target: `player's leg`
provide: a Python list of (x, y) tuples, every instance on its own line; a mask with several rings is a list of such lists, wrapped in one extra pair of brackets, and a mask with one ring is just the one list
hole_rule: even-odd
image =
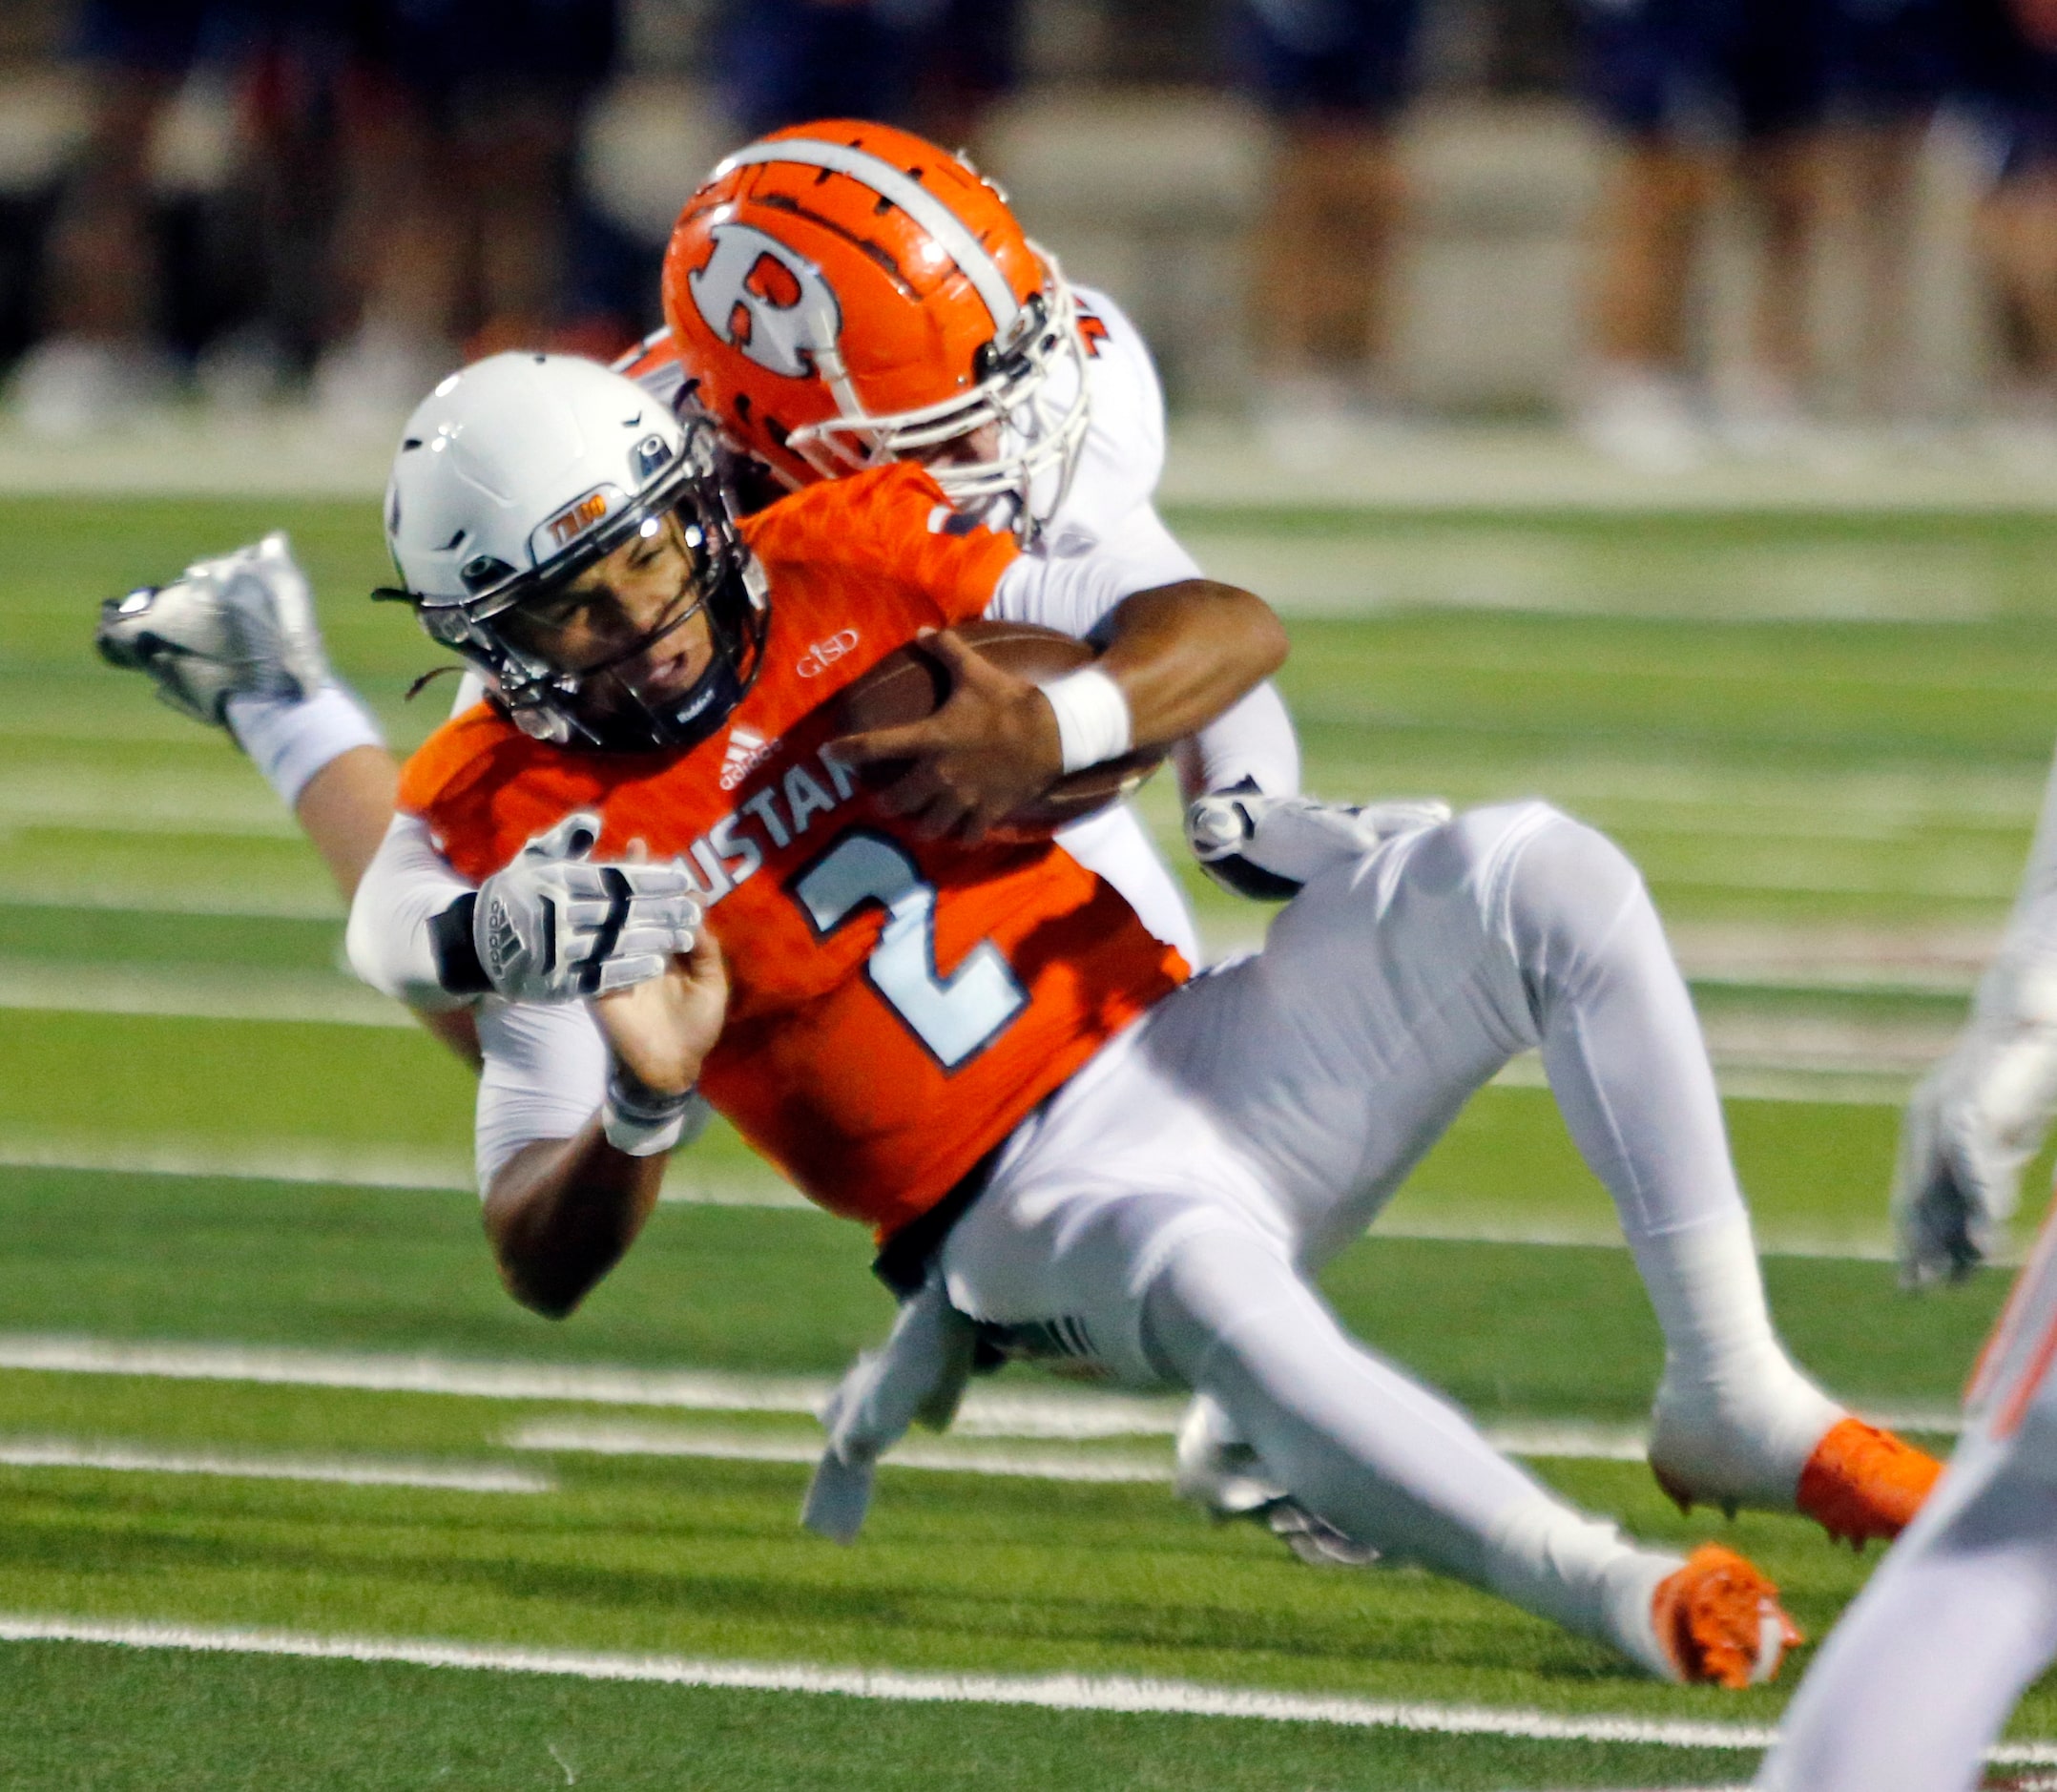
[(1982, 1782), (1983, 1757), (2024, 1690), (2057, 1654), (2057, 1464), (2021, 1461), (1984, 1462), (1967, 1447), (1911, 1530), (1896, 1544), (1818, 1654), (1782, 1721), (1780, 1740), (1756, 1782), (1765, 1792), (1967, 1792)]
[(104, 605), (94, 640), (110, 663), (145, 673), (168, 705), (231, 735), (309, 834), (347, 902), (392, 818), (398, 773), (373, 718), (329, 667), (315, 614), (312, 589), (281, 532), (251, 546), (194, 564), (163, 587), (144, 588)]
[[(328, 666), (314, 612), (312, 590), (281, 533), (252, 546), (196, 563), (168, 585), (135, 592), (104, 604), (95, 642), (110, 663), (144, 672), (168, 705), (232, 735), (301, 824), (348, 904), (392, 820), (399, 770), (369, 713)], [(478, 1063), (478, 1047), (468, 1010), (421, 1016), (424, 1025), (468, 1062)]]
[(1934, 1471), (1927, 1459), (1906, 1451), (1907, 1488), (1889, 1473), (1901, 1446), (1853, 1423), (1793, 1366), (1773, 1332), (1713, 1077), (1691, 1003), (1639, 875), (1612, 843), (1545, 804), (1486, 808), (1402, 838), (1314, 881), (1278, 918), (1266, 952), (1170, 1006), (1152, 1037), (1222, 1113), (1234, 1148), (1264, 1163), (1302, 1261), (1318, 1262), (1359, 1234), (1473, 1093), (1517, 1052), (1539, 1046), (1551, 1087), (1583, 1156), (1611, 1195), (1667, 1341), (1652, 1452), (1660, 1474), (1680, 1495), (1791, 1510), (1797, 1501), (1835, 1529), (1880, 1534), (1899, 1529)]
[(1258, 423), (1267, 446), (1283, 459), (1314, 461), (1350, 447), (1350, 425), (1374, 420), (1388, 407), (1392, 302), (1396, 253), (1406, 215), (1406, 185), (1394, 126), (1409, 92), (1421, 10), (1418, 0), (1342, 0), (1319, 10), (1252, 0), (1240, 10), (1234, 63), (1271, 119), (1272, 149), (1265, 181), (1267, 199), (1253, 246), (1249, 327), (1258, 379)]
[(1781, 1792), (1943, 1792), (1979, 1783), (1981, 1759), (2025, 1687), (2057, 1657), (2057, 1227), (2047, 1224), (1984, 1354), (1972, 1388), (1972, 1424), (1944, 1481), (1829, 1637), (1794, 1701), (1758, 1784)]
[[(1223, 1166), (1206, 1112), (1165, 1091), (1146, 1058), (1133, 1056), (1073, 1107), (1036, 1126), (946, 1241), (942, 1261), (951, 1303), (1044, 1351), (1086, 1358), (1132, 1385), (1172, 1381), (1216, 1401), (1301, 1508), (1355, 1542), (1468, 1582), (1582, 1635), (1609, 1643), (1660, 1677), (1744, 1683), (1773, 1669), (1788, 1634), (1768, 1581), (1725, 1551), (1689, 1562), (1629, 1543), (1610, 1526), (1575, 1511), (1490, 1448), (1460, 1411), (1350, 1339), (1291, 1264), (1282, 1240), (1257, 1224), (1226, 1186), (1209, 1194)], [(1091, 1141), (1118, 1109), (1124, 1122), (1113, 1164)], [(1201, 1192), (1167, 1196), (1145, 1193), (1156, 1176)], [(1154, 1136), (1150, 1165), (1127, 1156), (1126, 1143)]]
[(1709, 144), (1680, 117), (1698, 89), (1701, 55), (1690, 10), (1672, 0), (1587, 1), (1581, 8), (1586, 101), (1610, 140), (1610, 162), (1593, 225), (1587, 298), (1589, 367), (1575, 418), (1581, 432), (1593, 447), (1618, 459), (1665, 470), (1690, 466), (1705, 451), (1703, 431), (1689, 398), (1689, 302), (1695, 264), (1714, 192), (1716, 163)]

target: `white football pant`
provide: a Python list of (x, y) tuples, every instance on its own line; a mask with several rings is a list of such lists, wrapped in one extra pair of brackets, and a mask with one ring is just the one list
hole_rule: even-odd
[(1824, 1644), (1796, 1696), (1756, 1784), (1775, 1792), (1967, 1792), (1981, 1782), (1984, 1756), (2024, 1690), (2057, 1657), (2057, 1219), (2046, 1227), (1984, 1355), (1971, 1391), (1967, 1430), (1943, 1480)]
[(1013, 1326), (1134, 1384), (1172, 1382), (1209, 1396), (1294, 1497), (1351, 1537), (1458, 1575), (1620, 1647), (1630, 1608), (1647, 1631), (1648, 1595), (1675, 1559), (1643, 1553), (1558, 1502), (1490, 1449), (1464, 1416), (1344, 1335), (1305, 1279), (1369, 1221), (1471, 1095), (1518, 1052), (1538, 1045), (1573, 1137), (1612, 1194), (1673, 1347), (1666, 1374), (1713, 1380), (1773, 1365), (1807, 1409), (1776, 1446), (1786, 1489), (1837, 1411), (1792, 1371), (1770, 1334), (1713, 1080), (1689, 1000), (1639, 877), (1618, 848), (1544, 804), (1489, 807), (1392, 841), (1316, 880), (1278, 916), (1263, 952), (1195, 979), (1123, 1034), (1014, 1134), (984, 1194), (949, 1235), (941, 1260), (951, 1302), (970, 1317)]

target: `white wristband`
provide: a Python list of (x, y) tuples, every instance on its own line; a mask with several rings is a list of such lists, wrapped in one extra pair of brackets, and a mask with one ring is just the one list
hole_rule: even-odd
[(697, 1136), (706, 1121), (708, 1109), (696, 1090), (689, 1090), (679, 1096), (637, 1099), (621, 1086), (618, 1077), (612, 1079), (599, 1112), (603, 1135), (615, 1150), (632, 1156), (649, 1156), (667, 1152)]
[(1112, 676), (1089, 665), (1040, 687), (1054, 714), (1059, 733), (1063, 770), (1070, 774), (1127, 754), (1132, 742), (1131, 713), (1125, 695)]

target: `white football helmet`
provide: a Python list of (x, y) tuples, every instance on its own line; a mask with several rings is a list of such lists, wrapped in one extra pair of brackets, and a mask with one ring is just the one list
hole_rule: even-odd
[[(444, 380), (407, 420), (384, 501), (386, 536), (403, 587), (375, 594), (410, 602), (427, 633), (488, 673), (517, 725), (538, 738), (613, 752), (690, 746), (717, 727), (747, 692), (760, 660), (767, 613), (762, 574), (738, 532), (717, 431), (703, 416), (679, 418), (633, 382), (592, 362), (562, 355), (506, 353), (479, 362)], [(510, 612), (559, 586), (675, 511), (697, 564), (695, 578), (657, 628), (603, 666), (571, 674), (515, 644), (500, 623)], [(678, 697), (645, 698), (627, 670), (650, 646), (704, 607), (717, 651), (705, 675)]]

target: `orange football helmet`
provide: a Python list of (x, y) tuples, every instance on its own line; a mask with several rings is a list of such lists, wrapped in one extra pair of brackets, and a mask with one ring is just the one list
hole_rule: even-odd
[(827, 121), (780, 130), (726, 157), (688, 201), (671, 237), (663, 271), (664, 312), (686, 374), (730, 438), (790, 485), (839, 476), (897, 457), (923, 460), (954, 502), (1012, 498), (1014, 529), (1028, 539), (1055, 510), (1070, 483), (1089, 422), (1085, 354), (1071, 294), (1054, 260), (1028, 240), (998, 189), (962, 160), (905, 132), (868, 122)]

